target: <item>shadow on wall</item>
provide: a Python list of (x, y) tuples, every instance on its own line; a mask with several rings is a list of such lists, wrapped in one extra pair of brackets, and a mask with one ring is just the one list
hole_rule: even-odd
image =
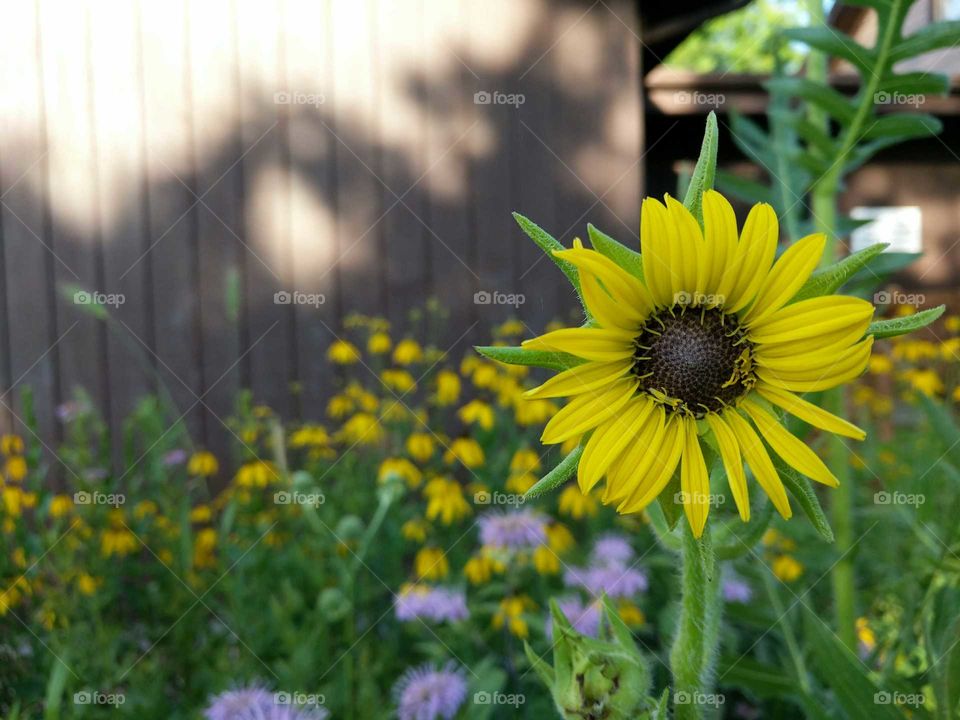
[[(642, 136), (637, 28), (630, 3), (367, 0), (363, 2), (192, 2), (173, 7), (145, 2), (107, 9), (91, 0), (52, 10), (22, 2), (4, 26), (0, 155), (2, 241), (0, 371), (6, 427), (20, 425), (16, 396), (26, 384), (34, 390), (41, 438), (52, 448), (61, 435), (53, 411), (83, 386), (117, 429), (138, 398), (164, 382), (200, 443), (222, 448), (228, 435), (223, 421), (239, 388), (246, 387), (284, 416), (318, 418), (332, 382), (322, 360), (349, 312), (387, 315), (399, 335), (409, 311), (435, 295), (450, 314), (446, 329), (431, 341), (458, 357), (496, 323), (516, 314), (535, 331), (574, 306), (561, 278), (513, 223), (509, 211), (520, 210), (567, 242), (591, 221), (626, 242), (637, 242)], [(475, 303), (478, 291), (520, 294), (525, 301), (517, 307)], [(92, 317), (91, 305), (110, 312), (109, 324)]]

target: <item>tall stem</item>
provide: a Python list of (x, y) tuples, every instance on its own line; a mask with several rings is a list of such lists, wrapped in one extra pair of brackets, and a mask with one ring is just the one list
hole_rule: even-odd
[(682, 563), (682, 587), (681, 610), (678, 629), (670, 657), (674, 686), (674, 717), (678, 720), (698, 720), (704, 716), (702, 710), (710, 692), (719, 626), (719, 585), (708, 526), (698, 542), (686, 522), (681, 522), (683, 535), (681, 551)]

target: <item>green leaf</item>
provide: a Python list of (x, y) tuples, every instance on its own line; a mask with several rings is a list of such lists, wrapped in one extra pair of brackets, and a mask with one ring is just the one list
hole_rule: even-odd
[(580, 284), (576, 267), (567, 261), (556, 257), (553, 252), (567, 249), (551, 235), (527, 218), (519, 213), (514, 212), (513, 217), (521, 228), (564, 273), (580, 295)]
[(545, 685), (552, 691), (555, 677), (553, 669), (544, 659), (537, 655), (525, 639), (524, 644), (524, 651), (526, 656), (532, 667)]
[(904, 716), (897, 706), (890, 702), (877, 702), (883, 690), (871, 681), (864, 663), (831, 630), (824, 625), (824, 621), (802, 602), (805, 621), (807, 643), (812, 651), (814, 661), (809, 664), (821, 681), (833, 690), (837, 703), (850, 720), (903, 720)]
[(774, 195), (771, 189), (762, 183), (742, 177), (724, 170), (717, 170), (716, 185), (724, 194), (731, 195), (752, 204), (763, 202), (772, 205), (774, 201)]
[(641, 254), (627, 247), (601, 231), (591, 224), (588, 224), (588, 235), (594, 248), (622, 268), (642, 281), (643, 274)]
[(960, 38), (960, 21), (953, 21), (949, 22), (937, 22), (923, 27), (898, 43), (890, 54), (891, 64), (939, 48), (946, 48), (955, 46)]
[(834, 28), (823, 26), (792, 28), (784, 31), (784, 35), (789, 39), (802, 42), (831, 56), (846, 60), (855, 66), (865, 75), (873, 73), (876, 60), (874, 51), (860, 45), (854, 38)]
[(778, 472), (786, 488), (797, 501), (804, 512), (822, 538), (829, 543), (834, 542), (834, 536), (828, 520), (810, 481), (782, 462), (779, 458), (771, 457)]
[(44, 716), (45, 720), (55, 720), (60, 717), (60, 710), (63, 698), (63, 694), (67, 679), (67, 673), (70, 672), (69, 668), (60, 658), (56, 658), (52, 665), (50, 673), (47, 681), (44, 704), (45, 708)]
[(706, 126), (699, 157), (689, 184), (683, 204), (694, 216), (703, 228), (702, 203), (702, 196), (705, 191), (713, 188), (716, 170), (718, 137), (716, 114), (712, 110), (707, 117)]
[(721, 657), (718, 666), (718, 675), (722, 680), (724, 686), (733, 686), (764, 699), (788, 698), (795, 695), (798, 689), (796, 681), (771, 664), (758, 662), (747, 656)]
[(922, 407), (933, 429), (947, 449), (946, 454), (960, 458), (960, 453), (957, 449), (960, 445), (960, 430), (951, 413), (942, 403), (928, 396), (924, 393), (918, 393)]
[(671, 480), (661, 492), (657, 499), (667, 523), (667, 525), (670, 531), (674, 530), (678, 522), (683, 515), (683, 504), (676, 502), (675, 498), (680, 491), (680, 486), (679, 473), (675, 473)]
[(794, 298), (792, 302), (830, 294), (841, 288), (844, 284), (884, 251), (887, 245), (882, 243), (873, 245), (856, 252), (826, 268), (813, 273)]
[(770, 117), (783, 123), (795, 131), (799, 137), (806, 141), (808, 146), (818, 151), (823, 156), (829, 158), (835, 151), (835, 144), (833, 139), (827, 132), (804, 117), (791, 111), (769, 111)]
[(872, 335), (877, 339), (892, 337), (906, 334), (930, 325), (944, 313), (946, 306), (942, 305), (918, 312), (912, 315), (884, 320), (875, 321), (867, 328), (866, 335)]
[(522, 347), (512, 346), (476, 346), (475, 350), (484, 357), (506, 364), (541, 367), (553, 370), (565, 370), (583, 364), (584, 360), (568, 353), (548, 351), (530, 350)]
[(943, 95), (949, 90), (949, 80), (945, 75), (925, 72), (911, 72), (891, 76), (882, 80), (878, 88), (879, 92), (885, 92), (890, 94), (913, 95)]
[(927, 114), (903, 113), (897, 113), (883, 116), (870, 126), (863, 136), (866, 140), (872, 139), (894, 137), (900, 140), (915, 138), (929, 137), (940, 133), (942, 129), (942, 122), (934, 116)]
[(833, 118), (842, 123), (848, 123), (853, 120), (856, 113), (855, 106), (849, 98), (831, 87), (801, 77), (783, 77), (769, 80), (766, 84), (767, 89), (781, 91), (812, 103), (825, 111)]
[(566, 482), (574, 475), (583, 452), (583, 445), (576, 448), (570, 453), (553, 469), (524, 494), (524, 500), (534, 499), (555, 489)]

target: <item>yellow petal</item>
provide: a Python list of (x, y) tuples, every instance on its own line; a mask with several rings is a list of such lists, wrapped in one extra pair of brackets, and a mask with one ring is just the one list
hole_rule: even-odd
[(871, 336), (837, 356), (833, 362), (826, 366), (805, 371), (784, 372), (758, 366), (756, 373), (758, 378), (768, 383), (784, 389), (805, 392), (821, 391), (846, 383), (862, 374), (866, 368), (874, 340)]
[(866, 432), (845, 420), (797, 396), (791, 392), (761, 382), (756, 385), (756, 390), (762, 397), (809, 424), (820, 429), (857, 440), (863, 440), (866, 436)]
[(704, 294), (703, 286), (698, 286), (699, 276), (706, 274), (700, 271), (701, 264), (705, 264), (710, 260), (705, 248), (700, 226), (687, 208), (668, 194), (666, 198), (669, 220), (676, 229), (677, 243), (676, 247), (680, 262), (673, 265), (676, 273), (672, 287), (675, 299), (678, 293), (684, 292), (698, 298)]
[(784, 486), (773, 464), (755, 431), (749, 425), (736, 411), (729, 411), (724, 416), (734, 434), (746, 460), (758, 482), (770, 498), (778, 512), (785, 518), (790, 518), (792, 513)]
[(619, 329), (595, 328), (564, 328), (523, 342), (522, 346), (530, 349), (566, 352), (588, 360), (603, 362), (622, 360), (632, 357), (634, 350), (634, 333)]
[(668, 229), (669, 224), (666, 208), (654, 198), (645, 198), (642, 203), (641, 216), (641, 251), (644, 279), (656, 306), (665, 307), (672, 305), (673, 270), (671, 260), (671, 240)]
[(638, 432), (653, 409), (654, 402), (645, 396), (639, 396), (632, 399), (621, 412), (608, 419), (594, 431), (586, 445), (578, 466), (578, 482), (582, 491), (586, 493), (590, 491), (607, 471), (611, 464), (621, 454), (628, 443), (635, 440)]
[(741, 518), (744, 522), (748, 522), (750, 518), (750, 510), (748, 489), (740, 451), (736, 438), (727, 424), (720, 415), (713, 413), (707, 413), (706, 418), (707, 422), (713, 432), (720, 450), (721, 457), (732, 494)]
[(553, 416), (543, 431), (542, 442), (546, 444), (556, 444), (583, 433), (597, 426), (620, 410), (631, 398), (638, 384), (635, 379), (623, 379), (609, 385), (607, 389), (578, 395)]
[(724, 296), (724, 309), (728, 312), (735, 312), (743, 308), (752, 300), (769, 271), (775, 257), (779, 234), (779, 227), (777, 217), (771, 205), (760, 203), (752, 208), (745, 222), (737, 248), (736, 256), (730, 272), (726, 273), (717, 294)]
[(618, 305), (623, 307), (623, 312), (631, 312), (637, 319), (647, 315), (652, 307), (652, 301), (647, 290), (640, 281), (604, 255), (594, 250), (576, 248), (569, 250), (554, 252), (557, 257), (565, 259), (575, 265), (581, 273), (593, 274), (597, 277)]
[(861, 320), (850, 325), (828, 333), (784, 342), (757, 342), (751, 335), (750, 339), (756, 344), (756, 358), (786, 358), (813, 352), (822, 352), (828, 354), (835, 354), (844, 350), (863, 338), (866, 331), (871, 321), (871, 317), (866, 317)]
[(654, 461), (661, 447), (664, 434), (665, 418), (666, 414), (662, 405), (655, 404), (653, 409), (634, 441), (613, 463), (607, 473), (607, 479), (602, 498), (603, 504), (611, 504), (619, 501), (628, 496), (642, 479)]
[(804, 300), (784, 307), (750, 328), (749, 335), (751, 340), (756, 343), (767, 343), (784, 342), (807, 338), (812, 338), (853, 326), (873, 316), (874, 307), (863, 299), (846, 296), (833, 295)]
[(650, 468), (627, 499), (621, 502), (617, 509), (620, 514), (639, 512), (657, 497), (670, 480), (673, 475), (683, 450), (685, 437), (680, 416), (674, 414), (665, 425), (662, 440)]
[(683, 494), (684, 509), (695, 538), (701, 537), (709, 513), (710, 495), (709, 476), (698, 438), (696, 419), (689, 417), (683, 420), (685, 440), (681, 460), (681, 490)]
[(745, 323), (759, 322), (766, 318), (789, 302), (806, 282), (819, 262), (825, 246), (826, 238), (821, 232), (801, 239), (786, 250), (777, 261), (761, 285), (756, 298), (748, 313), (743, 318)]
[(839, 486), (839, 481), (814, 452), (805, 444), (784, 428), (776, 419), (760, 406), (750, 400), (746, 400), (740, 405), (750, 416), (760, 433), (777, 454), (789, 465), (812, 480), (834, 487)]
[(575, 395), (598, 389), (613, 382), (628, 372), (633, 365), (633, 360), (622, 360), (611, 362), (590, 362), (579, 365), (564, 371), (554, 376), (538, 387), (525, 392), (524, 396), (530, 398), (549, 398)]
[(605, 290), (596, 276), (587, 271), (581, 271), (579, 276), (583, 298), (591, 314), (602, 327), (621, 329), (637, 333), (642, 324), (643, 316), (634, 309), (625, 304), (618, 304), (614, 298)]
[(704, 233), (707, 252), (710, 256), (710, 274), (704, 286), (704, 292), (710, 295), (716, 295), (718, 287), (725, 272), (729, 269), (736, 252), (738, 236), (737, 222), (733, 208), (721, 194), (713, 190), (708, 190), (703, 196)]

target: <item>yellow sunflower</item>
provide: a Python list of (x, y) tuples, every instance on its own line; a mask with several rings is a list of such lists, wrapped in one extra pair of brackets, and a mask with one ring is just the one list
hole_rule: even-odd
[(753, 206), (739, 235), (733, 208), (718, 192), (708, 191), (703, 196), (704, 229), (683, 205), (667, 195), (665, 204), (651, 198), (644, 200), (641, 217), (642, 281), (602, 254), (575, 242), (575, 248), (554, 253), (577, 268), (582, 295), (592, 320), (582, 327), (561, 329), (524, 342), (524, 348), (568, 353), (584, 361), (527, 393), (530, 398), (570, 397), (568, 403), (545, 425), (542, 442), (555, 445), (590, 433), (577, 469), (580, 489), (587, 494), (606, 476), (602, 500), (622, 513), (640, 512), (663, 491), (680, 465), (680, 498), (695, 536), (702, 535), (712, 498), (701, 439), (718, 449), (740, 517), (749, 521), (750, 511), (744, 461), (783, 517), (792, 515), (785, 488), (767, 451), (766, 444), (787, 464), (815, 481), (836, 487), (836, 478), (813, 451), (781, 425), (773, 405), (822, 430), (861, 440), (865, 432), (800, 397), (798, 393), (827, 390), (861, 375), (869, 360), (873, 337), (863, 338), (873, 315), (873, 305), (858, 298), (834, 295), (791, 301), (819, 263), (826, 242), (822, 234), (809, 235), (793, 244), (775, 261), (779, 233), (777, 217), (769, 204)]

